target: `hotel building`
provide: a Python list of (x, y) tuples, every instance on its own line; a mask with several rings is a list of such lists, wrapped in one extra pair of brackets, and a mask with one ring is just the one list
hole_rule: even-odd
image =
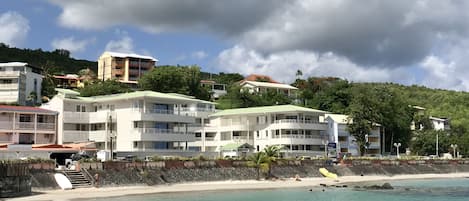
[(256, 107), (225, 110), (209, 115), (210, 120), (210, 124), (204, 124), (196, 133), (196, 142), (189, 143), (190, 149), (203, 152), (232, 152), (235, 144), (241, 146), (250, 145), (254, 152), (263, 150), (266, 147), (272, 145), (278, 145), (283, 147), (282, 151), (285, 156), (322, 155), (324, 152), (324, 141), (326, 134), (327, 125), (324, 121), (324, 116), (326, 112), (292, 105), (281, 105), (277, 106), (272, 106)]
[(176, 151), (187, 150), (187, 143), (195, 141), (195, 134), (189, 131), (190, 125), (195, 124), (198, 116), (204, 116), (215, 111), (214, 103), (178, 94), (169, 94), (150, 91), (140, 91), (110, 95), (87, 97), (80, 97), (77, 92), (65, 89), (57, 89), (58, 94), (42, 107), (59, 112), (58, 131), (58, 144), (73, 142), (95, 141), (97, 150), (111, 150), (111, 146), (116, 152), (137, 154), (137, 152), (147, 153), (162, 151)]
[(138, 79), (145, 73), (151, 70), (156, 64), (158, 60), (150, 56), (146, 56), (134, 54), (130, 54), (113, 52), (108, 52), (106, 51), (99, 57), (98, 62), (98, 79), (101, 80), (115, 79), (121, 82), (133, 84), (136, 84)]

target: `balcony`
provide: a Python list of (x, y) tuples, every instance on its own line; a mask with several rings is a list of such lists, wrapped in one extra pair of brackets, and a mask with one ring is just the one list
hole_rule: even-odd
[(37, 130), (44, 130), (55, 131), (55, 123), (37, 123)]
[(19, 130), (34, 130), (34, 122), (17, 122), (15, 128)]
[(18, 83), (13, 83), (9, 84), (0, 84), (0, 90), (17, 90), (18, 88)]
[(281, 136), (279, 135), (273, 135), (271, 141), (270, 139), (270, 143), (275, 144), (311, 144), (320, 145), (322, 144), (322, 140), (323, 138), (319, 135), (314, 135), (286, 134), (282, 134)]
[(155, 109), (148, 109), (143, 112), (143, 114), (141, 110), (137, 110), (133, 109), (128, 115), (132, 115), (131, 119), (138, 120), (155, 121), (155, 119), (158, 119), (158, 121), (166, 122), (170, 122), (191, 123), (195, 123), (195, 119), (194, 117), (189, 115), (190, 114), (177, 113), (179, 112), (173, 110)]
[(64, 130), (63, 133), (63, 137), (62, 141), (65, 142), (83, 142), (88, 141), (89, 137), (89, 131), (68, 130)]
[(139, 129), (134, 129), (134, 135), (133, 140), (138, 141), (195, 141), (195, 133), (189, 132), (178, 131), (171, 129), (146, 128), (137, 128)]
[(90, 141), (101, 142), (105, 142), (107, 139), (107, 131), (105, 130), (98, 130), (96, 131), (89, 131), (89, 139)]
[(316, 120), (305, 120), (287, 119), (280, 119), (282, 120), (277, 120), (273, 121), (272, 125), (272, 129), (283, 129), (287, 128), (292, 129), (304, 129), (321, 130), (325, 130), (327, 129), (327, 125), (326, 123), (322, 123)]
[(74, 112), (67, 111), (63, 112), (63, 122), (68, 123), (100, 123), (105, 122), (109, 120), (109, 116), (112, 116), (114, 121), (116, 118), (116, 114), (117, 113), (108, 111), (88, 112)]
[(11, 130), (13, 127), (13, 122), (11, 121), (0, 121), (0, 130)]

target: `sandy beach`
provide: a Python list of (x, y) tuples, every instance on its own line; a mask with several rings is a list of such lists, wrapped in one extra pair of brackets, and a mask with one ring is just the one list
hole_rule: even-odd
[(257, 189), (290, 188), (298, 188), (303, 187), (307, 188), (316, 187), (320, 184), (328, 184), (326, 185), (362, 182), (385, 181), (395, 180), (416, 179), (460, 178), (469, 177), (469, 173), (453, 173), (451, 174), (428, 174), (387, 176), (349, 176), (339, 177), (339, 182), (326, 178), (302, 178), (300, 182), (293, 179), (270, 181), (245, 180), (241, 181), (227, 181), (207, 182), (185, 183), (168, 185), (146, 186), (105, 187), (99, 188), (85, 188), (69, 190), (61, 190), (33, 191), (39, 194), (31, 196), (9, 199), (13, 201), (32, 200), (39, 201), (46, 200), (59, 201), (77, 199), (81, 199), (105, 197), (142, 194), (165, 193), (178, 192), (203, 191), (224, 190)]

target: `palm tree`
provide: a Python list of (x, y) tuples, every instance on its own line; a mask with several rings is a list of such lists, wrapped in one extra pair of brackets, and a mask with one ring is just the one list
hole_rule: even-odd
[(257, 171), (257, 180), (260, 180), (260, 174), (261, 170), (264, 171), (267, 169), (270, 163), (270, 158), (263, 152), (258, 152), (248, 157), (249, 160), (248, 164), (256, 167)]
[(272, 162), (277, 161), (275, 160), (279, 157), (280, 151), (280, 146), (274, 145), (270, 146), (268, 146), (264, 148), (265, 155), (269, 158), (268, 169), (268, 177), (271, 177), (272, 175), (271, 171), (272, 167)]

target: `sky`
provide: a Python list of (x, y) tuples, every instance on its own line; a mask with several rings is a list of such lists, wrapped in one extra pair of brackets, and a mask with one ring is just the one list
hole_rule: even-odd
[(100, 54), (105, 50), (140, 54), (152, 56), (159, 60), (158, 65), (199, 65), (203, 71), (249, 74), (253, 73), (269, 75), (278, 81), (288, 83), (293, 81), (298, 70), (302, 71), (303, 77), (316, 76), (331, 76), (343, 78), (355, 82), (393, 82), (409, 85), (415, 84), (435, 88), (469, 91), (469, 44), (469, 1), (459, 0), (436, 1), (432, 0), (277, 0), (140, 0), (136, 1), (120, 0), (17, 0), (1, 2), (0, 10), (0, 41), (13, 47), (49, 50), (68, 49), (74, 58), (96, 61)]

